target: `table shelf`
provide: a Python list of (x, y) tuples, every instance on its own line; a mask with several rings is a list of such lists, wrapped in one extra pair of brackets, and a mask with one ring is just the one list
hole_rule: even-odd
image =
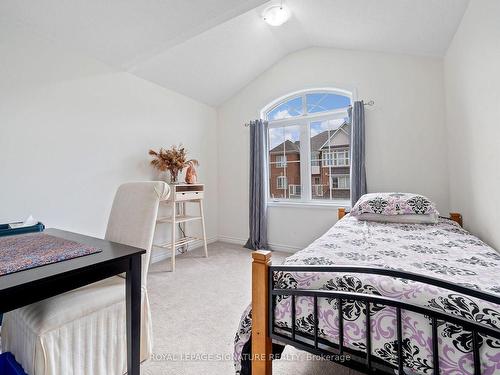
[[(168, 217), (163, 214), (157, 218), (156, 225), (161, 226), (162, 230), (167, 227), (161, 224), (167, 224), (171, 226), (170, 234), (171, 238), (170, 242), (155, 244), (152, 246), (160, 248), (169, 249), (171, 252), (172, 271), (175, 271), (175, 259), (178, 247), (184, 247), (185, 251), (190, 244), (200, 241), (203, 243), (205, 257), (208, 257), (207, 243), (203, 208), (204, 190), (204, 184), (170, 184), (170, 197), (160, 202), (164, 205), (171, 207), (171, 213)], [(197, 222), (201, 223), (202, 238), (186, 235), (187, 225), (188, 222)], [(199, 215), (187, 215), (186, 205), (189, 203), (199, 207)], [(178, 226), (182, 234), (182, 238), (177, 238), (177, 230)]]
[[(175, 247), (189, 244), (198, 241), (203, 241), (203, 239), (201, 238), (187, 236), (177, 240), (174, 244)], [(172, 246), (172, 242), (166, 243), (153, 244), (154, 247), (170, 249)]]
[[(177, 223), (182, 223), (196, 220), (200, 220), (203, 218), (200, 216), (180, 215), (177, 215), (175, 219), (176, 224)], [(160, 217), (157, 219), (157, 223), (171, 223), (173, 222), (172, 217), (168, 216), (164, 216), (166, 217)]]

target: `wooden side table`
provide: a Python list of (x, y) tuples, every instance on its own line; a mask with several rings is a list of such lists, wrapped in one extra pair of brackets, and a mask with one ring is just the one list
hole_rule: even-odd
[[(175, 259), (177, 248), (185, 246), (197, 241), (203, 241), (205, 257), (208, 257), (207, 243), (205, 225), (203, 205), (204, 193), (204, 184), (170, 184), (171, 192), (169, 199), (161, 202), (171, 206), (171, 216), (157, 217), (157, 225), (166, 223), (171, 225), (171, 241), (166, 243), (156, 244), (154, 246), (171, 250), (172, 256), (172, 271), (175, 271)], [(185, 223), (195, 221), (201, 221), (202, 238), (186, 235), (186, 228)], [(187, 215), (186, 210), (186, 203), (197, 203), (199, 206), (199, 215), (195, 216)], [(176, 235), (176, 227), (179, 223), (181, 225), (183, 236), (178, 239)]]

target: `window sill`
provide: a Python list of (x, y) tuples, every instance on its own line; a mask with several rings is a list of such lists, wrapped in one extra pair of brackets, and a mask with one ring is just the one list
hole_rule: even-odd
[(350, 209), (351, 205), (349, 201), (320, 202), (312, 201), (296, 201), (298, 202), (290, 201), (274, 201), (270, 200), (266, 203), (268, 207), (283, 207), (306, 208), (317, 208), (337, 210), (339, 208), (343, 208)]

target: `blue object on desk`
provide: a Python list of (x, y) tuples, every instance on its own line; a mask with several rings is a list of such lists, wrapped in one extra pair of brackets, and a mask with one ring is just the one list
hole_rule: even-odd
[(34, 232), (42, 232), (45, 228), (45, 227), (42, 222), (38, 222), (36, 225), (24, 227), (14, 228), (10, 228), (9, 224), (0, 224), (0, 237), (3, 236), (22, 234), (24, 234)]
[(5, 375), (27, 375), (21, 366), (16, 361), (14, 356), (9, 352), (4, 353), (0, 354), (0, 374)]

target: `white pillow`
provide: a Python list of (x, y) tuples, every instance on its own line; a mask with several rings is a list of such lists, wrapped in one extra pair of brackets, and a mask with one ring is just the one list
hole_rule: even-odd
[(361, 196), (352, 209), (349, 215), (362, 220), (395, 223), (422, 224), (437, 223), (439, 214), (433, 201), (422, 195), (410, 193), (372, 193)]
[(438, 215), (434, 214), (423, 215), (415, 214), (386, 215), (373, 213), (363, 213), (353, 217), (359, 220), (380, 222), (387, 223), (417, 224), (434, 224), (438, 222)]

